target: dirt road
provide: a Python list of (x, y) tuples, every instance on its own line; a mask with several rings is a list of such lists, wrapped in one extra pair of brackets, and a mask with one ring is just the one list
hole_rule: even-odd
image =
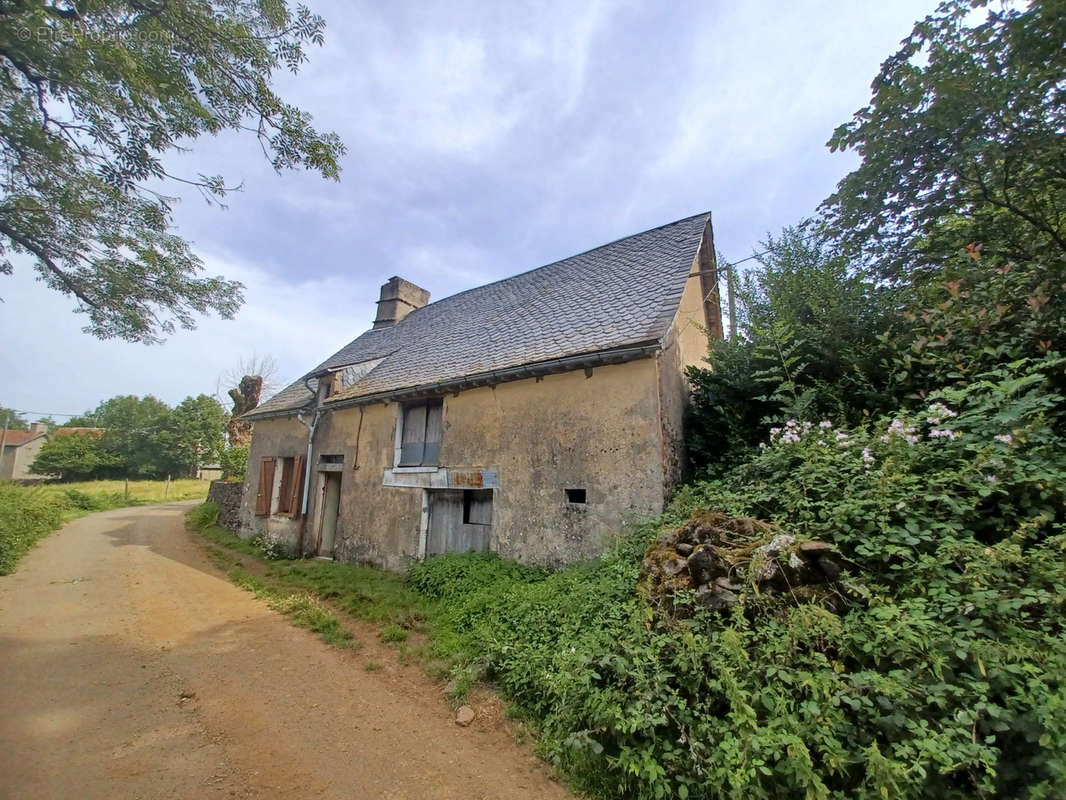
[(419, 798), (562, 798), (571, 797), (489, 713), (468, 728), (458, 727), (439, 687), (414, 668), (386, 662), (380, 671), (367, 672), (368, 653), (331, 649), (219, 575), (184, 529), (182, 515), (188, 503), (106, 512), (78, 520), (43, 541), (11, 576), (0, 577), (0, 798)]

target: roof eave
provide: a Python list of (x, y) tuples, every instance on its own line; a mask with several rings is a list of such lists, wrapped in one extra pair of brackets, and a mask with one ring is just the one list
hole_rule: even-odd
[(622, 363), (654, 356), (662, 347), (661, 339), (653, 339), (623, 347), (587, 353), (480, 373), (417, 386), (380, 392), (332, 401), (326, 401), (324, 408), (335, 409), (382, 402), (411, 400), (458, 392), (474, 388), (581, 369)]
[(297, 408), (287, 409), (258, 413), (251, 411), (241, 415), (240, 419), (250, 422), (254, 422), (262, 420), (283, 417), (295, 417), (308, 410), (306, 406)]

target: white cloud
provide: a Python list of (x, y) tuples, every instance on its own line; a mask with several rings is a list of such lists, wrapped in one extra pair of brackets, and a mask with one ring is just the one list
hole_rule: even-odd
[(185, 175), (221, 173), (246, 189), (230, 197), (230, 211), (208, 208), (191, 193), (176, 210), (180, 233), (191, 240), (212, 270), (247, 283), (247, 302), (236, 321), (204, 320), (197, 332), (178, 331), (163, 348), (97, 341), (82, 333), (69, 301), (34, 283), (27, 267), (0, 282), (4, 383), (0, 404), (45, 411), (78, 412), (118, 393), (155, 393), (169, 402), (214, 389), (216, 377), (254, 352), (277, 359), (282, 379), (295, 377), (370, 326), (380, 284), (394, 273), (427, 287), (434, 299), (537, 266), (627, 234), (709, 208), (714, 212), (716, 240), (729, 258), (744, 257), (763, 234), (811, 213), (855, 159), (827, 153), (823, 145), (833, 129), (866, 102), (877, 66), (936, 0), (847, 3), (819, 0), (758, 4), (598, 0), (577, 6), (562, 0), (519, 0), (498, 4), (459, 0), (380, 3), (316, 0), (315, 10), (327, 17), (326, 47), (313, 49), (298, 76), (275, 75), (281, 96), (313, 114), (318, 129), (337, 131), (349, 148), (340, 185), (311, 173), (275, 175), (252, 137), (235, 134), (198, 139), (186, 155), (173, 155), (174, 172)]
[(119, 394), (154, 395), (173, 405), (188, 395), (214, 394), (218, 378), (255, 353), (276, 359), (279, 381), (291, 381), (371, 326), (378, 286), (340, 277), (284, 281), (236, 258), (207, 255), (207, 270), (246, 283), (246, 303), (235, 320), (202, 319), (196, 331), (178, 331), (164, 345), (154, 346), (98, 340), (81, 331), (82, 317), (71, 312), (72, 302), (35, 280), (29, 263), (18, 262), (14, 276), (0, 279), (0, 296), (4, 298), (5, 346), (0, 353), (0, 368), (7, 377), (0, 405), (37, 412), (79, 413), (108, 398)]

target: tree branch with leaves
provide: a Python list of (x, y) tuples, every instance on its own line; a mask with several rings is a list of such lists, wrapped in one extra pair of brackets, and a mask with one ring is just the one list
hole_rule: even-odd
[(0, 4), (0, 270), (13, 272), (12, 254), (28, 254), (46, 285), (75, 299), (77, 311), (89, 316), (85, 330), (98, 337), (157, 343), (178, 328), (194, 328), (196, 315), (211, 313), (232, 319), (243, 301), (241, 284), (219, 276), (203, 277), (203, 263), (173, 228), (173, 198), (159, 190), (170, 181), (193, 186), (212, 202), (220, 202), (231, 189), (221, 176), (178, 177), (164, 168), (164, 155), (198, 137), (230, 129), (253, 132), (275, 170), (306, 168), (336, 181), (344, 148), (336, 134), (316, 132), (307, 113), (283, 101), (271, 88), (270, 79), (279, 68), (296, 73), (307, 58), (306, 46), (323, 43), (324, 20), (301, 5), (291, 10), (283, 0), (181, 0), (80, 2), (17, 0)]

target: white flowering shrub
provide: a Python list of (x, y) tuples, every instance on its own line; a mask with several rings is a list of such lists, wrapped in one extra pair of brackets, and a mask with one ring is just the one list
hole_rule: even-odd
[[(773, 521), (797, 536), (828, 541), (860, 568), (860, 579), (871, 591), (870, 602), (804, 638), (781, 620), (733, 621), (744, 643), (744, 669), (729, 678), (762, 698), (749, 709), (752, 729), (739, 747), (752, 747), (762, 726), (788, 732), (818, 775), (813, 796), (871, 796), (862, 779), (884, 786), (888, 797), (1066, 797), (1066, 655), (1066, 404), (1058, 390), (1066, 373), (1066, 359), (1052, 354), (979, 374), (972, 383), (931, 393), (915, 408), (857, 428), (790, 420), (774, 428), (756, 455), (721, 478), (680, 491), (674, 512), (700, 507)], [(801, 637), (803, 648), (790, 650), (770, 643), (777, 636)], [(827, 789), (847, 785), (853, 789), (839, 795)]]
[(278, 534), (267, 531), (260, 534), (253, 539), (253, 543), (262, 551), (265, 557), (271, 560), (278, 560), (288, 558), (292, 556), (291, 548)]

